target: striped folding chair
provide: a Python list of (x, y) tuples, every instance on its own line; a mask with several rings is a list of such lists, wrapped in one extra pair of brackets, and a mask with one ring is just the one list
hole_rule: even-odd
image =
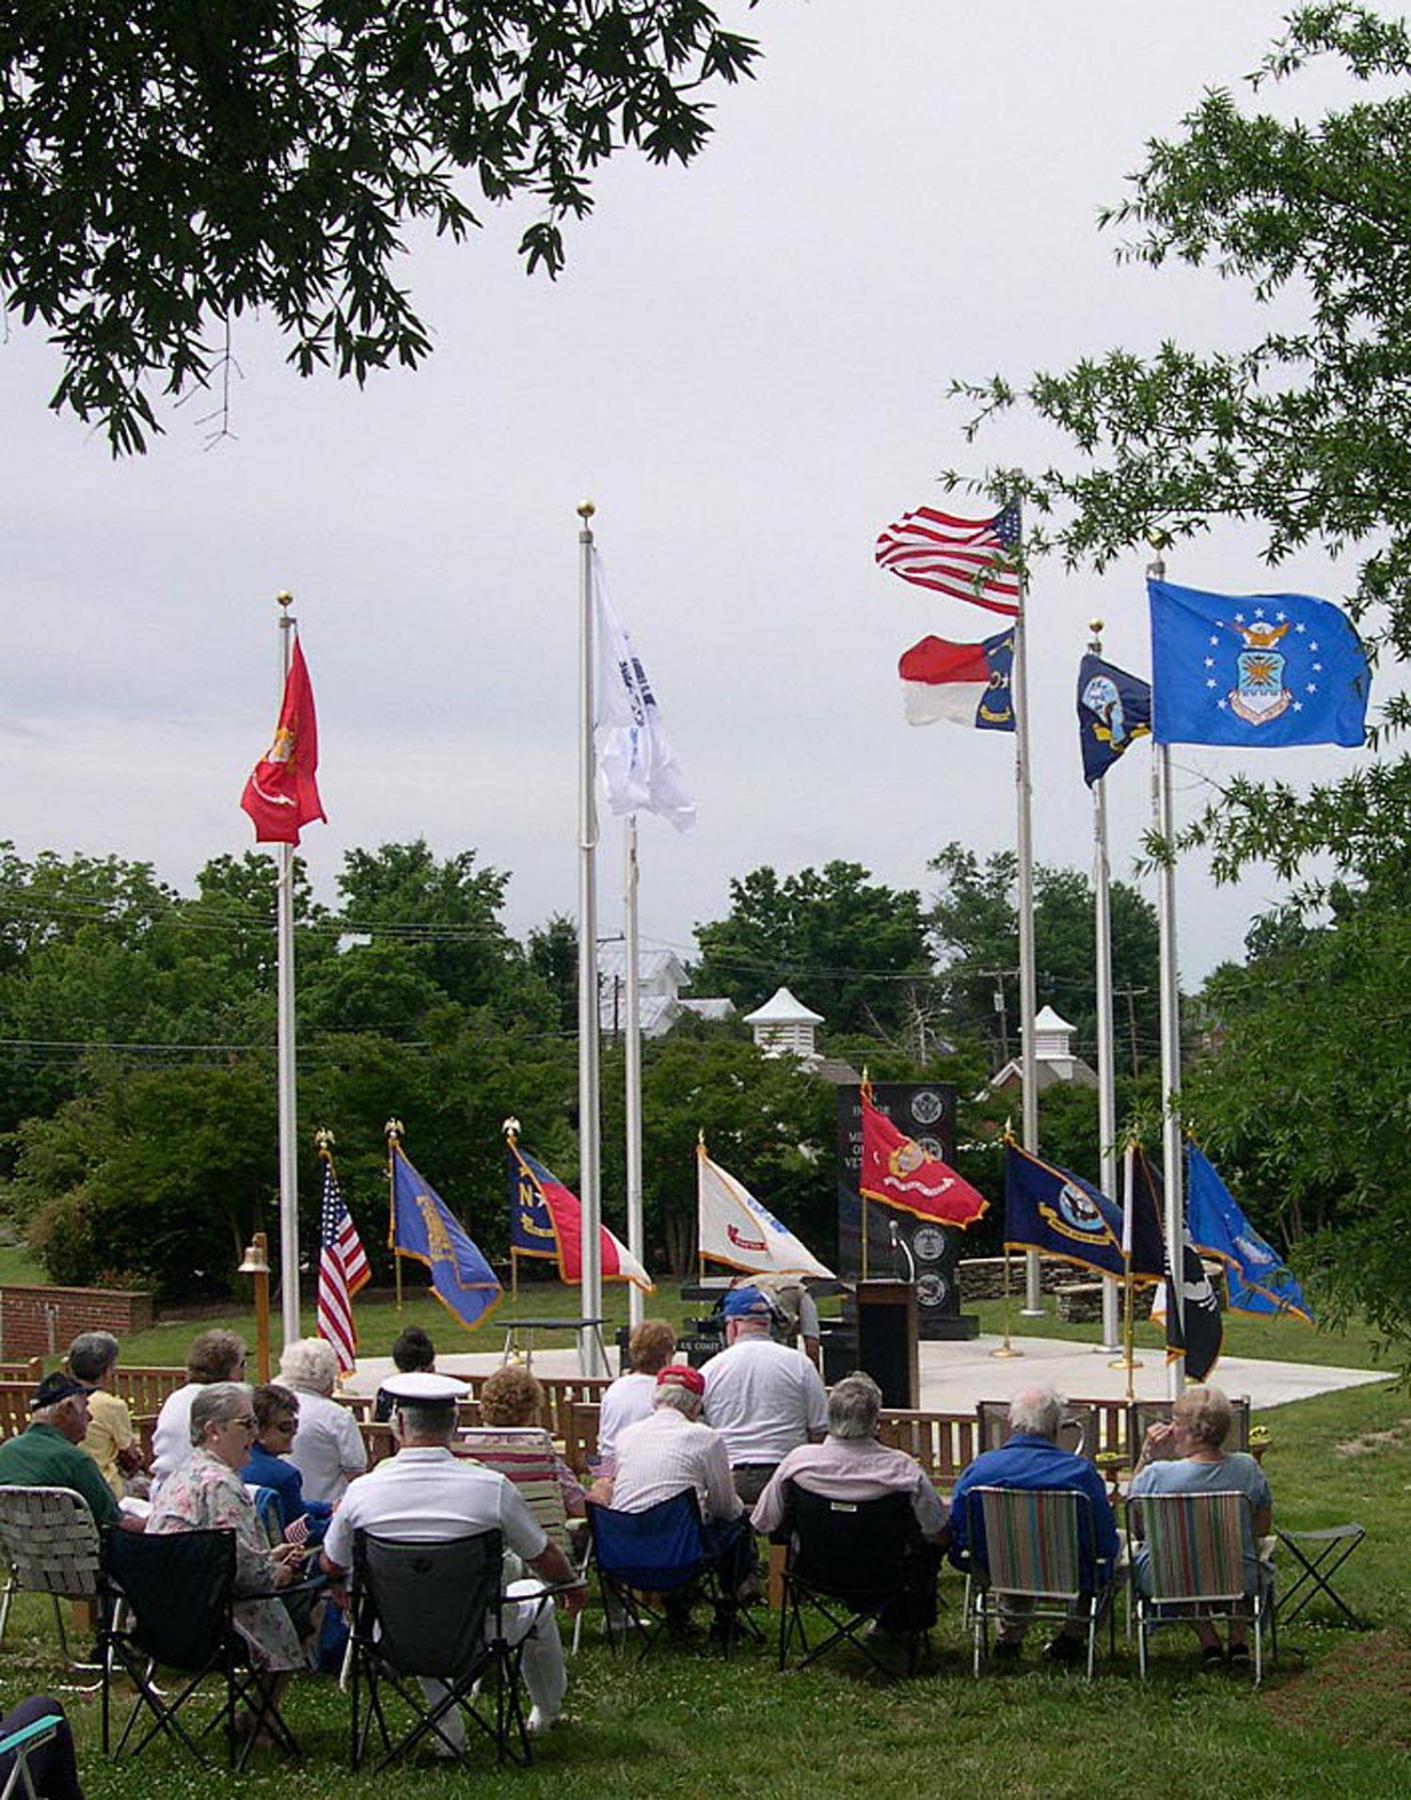
[(1262, 1680), (1263, 1626), (1268, 1609), (1263, 1591), (1245, 1595), (1244, 1523), (1249, 1506), (1248, 1496), (1236, 1490), (1185, 1494), (1148, 1494), (1129, 1500), (1129, 1520), (1145, 1539), (1148, 1594), (1142, 1592), (1133, 1572), (1133, 1606), (1137, 1632), (1140, 1674), (1145, 1678), (1148, 1670), (1148, 1636), (1160, 1624), (1174, 1622), (1249, 1620), (1253, 1631), (1253, 1678), (1256, 1688)]
[(3, 1637), (15, 1591), (46, 1593), (51, 1596), (63, 1655), (72, 1665), (59, 1599), (95, 1601), (99, 1592), (100, 1558), (99, 1534), (91, 1511), (80, 1495), (66, 1488), (0, 1486), (0, 1560), (8, 1569), (8, 1579), (0, 1598), (0, 1643)]
[(1079, 1490), (1025, 1490), (981, 1486), (968, 1493), (967, 1536), (972, 1547), (983, 1543), (983, 1554), (972, 1554), (970, 1601), (974, 1673), (977, 1677), (989, 1649), (989, 1626), (1004, 1611), (1068, 1622), (1076, 1617), (1087, 1625), (1086, 1674), (1092, 1680), (1097, 1629), (1114, 1573), (1107, 1559), (1096, 1557), (1091, 1500)]

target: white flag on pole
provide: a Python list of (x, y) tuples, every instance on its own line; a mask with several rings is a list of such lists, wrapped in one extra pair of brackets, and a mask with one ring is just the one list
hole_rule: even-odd
[(710, 1160), (703, 1145), (698, 1146), (699, 1254), (746, 1272), (791, 1274), (832, 1279), (833, 1272), (816, 1259), (801, 1241), (734, 1177)]
[(666, 819), (680, 832), (688, 829), (695, 823), (696, 809), (661, 723), (660, 714), (643, 666), (610, 600), (601, 559), (595, 548), (592, 553), (598, 661), (595, 722), (598, 761), (612, 812), (620, 816), (646, 810)]

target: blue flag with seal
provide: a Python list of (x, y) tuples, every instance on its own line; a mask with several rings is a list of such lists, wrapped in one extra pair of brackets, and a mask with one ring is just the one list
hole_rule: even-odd
[[(1011, 1140), (1005, 1142), (1005, 1249), (1033, 1250), (1121, 1279), (1128, 1272), (1123, 1253), (1123, 1211), (1118, 1205), (1087, 1182), (1058, 1167), (1044, 1163)], [(1133, 1209), (1131, 1237), (1131, 1273), (1135, 1281), (1147, 1284), (1161, 1281), (1165, 1266), (1159, 1213), (1139, 1195)]]
[(1078, 675), (1077, 706), (1085, 783), (1091, 788), (1127, 750), (1137, 737), (1151, 735), (1151, 688), (1147, 683), (1090, 653), (1083, 656)]
[(490, 1264), (434, 1189), (420, 1175), (396, 1143), (391, 1148), (392, 1213), (388, 1247), (396, 1254), (422, 1263), (430, 1270), (433, 1295), (470, 1330), (477, 1326), (500, 1301), (504, 1291)]
[(1191, 1237), (1201, 1253), (1225, 1263), (1230, 1308), (1260, 1315), (1293, 1314), (1311, 1325), (1315, 1322), (1296, 1278), (1269, 1244), (1255, 1231), (1209, 1160), (1194, 1143), (1186, 1146), (1188, 1220)]
[(1148, 590), (1152, 636), (1153, 732), (1156, 742), (1275, 748), (1326, 743), (1362, 745), (1371, 677), (1361, 642), (1349, 619), (1333, 604), (1301, 594), (1225, 596), (1149, 579)]

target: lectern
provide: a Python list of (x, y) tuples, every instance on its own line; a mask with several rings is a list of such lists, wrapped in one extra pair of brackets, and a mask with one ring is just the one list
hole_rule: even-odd
[(889, 1280), (860, 1281), (855, 1288), (857, 1331), (857, 1366), (873, 1377), (882, 1391), (883, 1405), (889, 1409), (918, 1409), (919, 1401), (918, 1312), (915, 1284)]

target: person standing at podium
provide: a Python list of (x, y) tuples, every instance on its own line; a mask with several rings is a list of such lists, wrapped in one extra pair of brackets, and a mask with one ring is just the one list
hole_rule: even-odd
[(820, 1375), (804, 1354), (772, 1340), (770, 1303), (756, 1287), (745, 1286), (726, 1293), (723, 1309), (727, 1347), (705, 1365), (704, 1419), (724, 1437), (736, 1490), (746, 1508), (754, 1506), (783, 1457), (806, 1443), (822, 1441), (827, 1429), (827, 1397)]

